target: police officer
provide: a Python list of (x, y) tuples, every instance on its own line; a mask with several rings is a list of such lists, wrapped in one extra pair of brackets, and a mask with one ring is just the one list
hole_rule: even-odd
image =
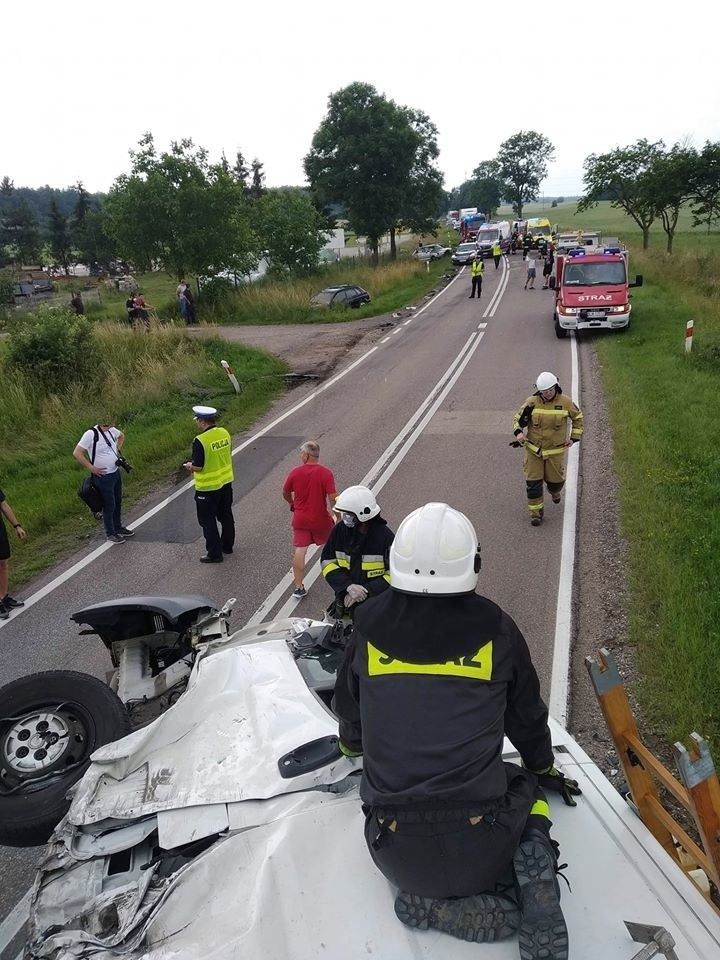
[(354, 485), (343, 491), (336, 499), (333, 510), (340, 517), (324, 545), (321, 557), (321, 571), (326, 581), (336, 594), (332, 612), (335, 616), (354, 615), (357, 606), (370, 596), (383, 592), (389, 585), (389, 551), (394, 535), (381, 515), (379, 506), (372, 492), (366, 486)]
[(193, 441), (192, 460), (183, 464), (194, 477), (197, 518), (205, 536), (206, 554), (200, 558), (200, 563), (218, 563), (223, 561), (223, 554), (232, 554), (235, 537), (235, 528), (232, 510), (233, 495), (232, 488), (233, 475), (231, 437), (227, 430), (216, 425), (218, 413), (215, 408), (207, 406), (193, 406), (194, 418), (200, 431)]
[(496, 271), (498, 269), (502, 253), (502, 249), (501, 245), (499, 241), (494, 241), (492, 248), (492, 255), (494, 259), (495, 267)]
[[(572, 807), (580, 788), (554, 768), (547, 708), (540, 696), (538, 679), (524, 638), (513, 620), (492, 601), (475, 593), (480, 565), (480, 550), (474, 528), (466, 516), (443, 503), (429, 503), (403, 519), (390, 551), (391, 588), (358, 609), (335, 690), (333, 710), (339, 719), (340, 749), (348, 756), (364, 755), (360, 791), (366, 817), (365, 835), (371, 857), (384, 876), (398, 888), (394, 912), (403, 923), (421, 930), (431, 927), (468, 941), (483, 942), (506, 938), (519, 931), (522, 960), (566, 960), (569, 943), (555, 876), (558, 848), (550, 838), (549, 807), (542, 788), (556, 789)], [(519, 751), (523, 766), (501, 760), (504, 733)], [(511, 895), (494, 892), (495, 884), (506, 882)]]
[[(545, 482), (554, 504), (560, 503), (565, 479), (565, 449), (580, 441), (583, 431), (583, 414), (570, 397), (562, 393), (557, 377), (548, 370), (538, 374), (534, 394), (526, 399), (516, 414), (513, 423), (515, 442), (525, 447), (524, 468), (528, 505), (532, 526), (540, 526), (544, 511), (543, 486)], [(570, 435), (568, 438), (568, 424), (570, 424)]]
[(474, 298), (476, 290), (479, 299), (481, 295), (484, 265), (481, 253), (477, 250), (471, 265), (472, 289), (471, 295), (468, 295), (470, 299)]

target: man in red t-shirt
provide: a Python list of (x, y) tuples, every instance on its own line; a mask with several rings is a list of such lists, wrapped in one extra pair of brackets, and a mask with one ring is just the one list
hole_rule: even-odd
[(283, 486), (283, 498), (289, 503), (292, 514), (293, 543), (294, 549), (292, 564), (295, 588), (292, 596), (299, 599), (306, 595), (303, 580), (307, 549), (310, 544), (324, 545), (335, 523), (330, 511), (337, 494), (333, 472), (318, 462), (320, 450), (317, 441), (306, 441), (300, 448), (301, 465), (290, 471)]

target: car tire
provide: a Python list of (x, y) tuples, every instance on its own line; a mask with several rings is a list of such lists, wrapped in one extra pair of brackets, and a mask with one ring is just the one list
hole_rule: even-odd
[(46, 841), (69, 808), (68, 789), (81, 778), (89, 765), (91, 754), (99, 747), (127, 735), (131, 730), (131, 722), (126, 707), (111, 689), (95, 677), (72, 671), (49, 671), (15, 680), (0, 689), (0, 844), (15, 847), (35, 846)]
[(555, 333), (557, 338), (562, 339), (566, 338), (568, 334), (568, 331), (560, 326), (559, 322), (556, 317), (554, 321)]

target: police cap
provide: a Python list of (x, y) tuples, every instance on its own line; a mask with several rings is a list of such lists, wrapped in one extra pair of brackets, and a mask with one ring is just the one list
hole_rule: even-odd
[(218, 412), (214, 407), (199, 405), (197, 405), (192, 408), (194, 416), (194, 419), (212, 419), (217, 418)]

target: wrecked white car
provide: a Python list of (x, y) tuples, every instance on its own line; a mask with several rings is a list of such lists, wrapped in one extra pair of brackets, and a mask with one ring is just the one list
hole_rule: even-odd
[[(74, 793), (70, 808), (48, 843), (32, 892), (28, 957), (60, 960), (121, 957), (154, 960), (296, 960), (381, 958), (385, 960), (518, 958), (516, 941), (479, 945), (454, 940), (436, 931), (417, 932), (398, 922), (393, 911), (394, 891), (374, 866), (366, 849), (358, 790), (361, 759), (348, 759), (337, 750), (337, 725), (329, 707), (344, 640), (332, 625), (292, 617), (229, 633), (227, 609), (207, 608), (179, 614), (178, 598), (133, 598), (98, 607), (126, 637), (112, 639), (91, 609), (82, 616), (113, 648), (122, 689), (123, 643), (144, 638), (127, 682), (143, 673), (173, 703), (147, 726), (96, 750)], [(553, 802), (552, 815), (573, 891), (562, 895), (572, 956), (584, 960), (628, 960), (636, 953), (623, 920), (636, 922), (635, 932), (667, 926), (681, 960), (706, 960), (720, 951), (720, 934), (716, 913), (663, 850), (600, 771), (564, 730), (552, 725), (557, 767), (580, 783), (584, 797), (575, 810)], [(166, 644), (180, 679), (171, 686), (154, 636), (184, 616), (189, 617), (181, 639)], [(144, 633), (148, 622), (129, 624), (139, 614), (156, 617), (157, 630)], [(505, 757), (516, 756), (508, 742)]]

